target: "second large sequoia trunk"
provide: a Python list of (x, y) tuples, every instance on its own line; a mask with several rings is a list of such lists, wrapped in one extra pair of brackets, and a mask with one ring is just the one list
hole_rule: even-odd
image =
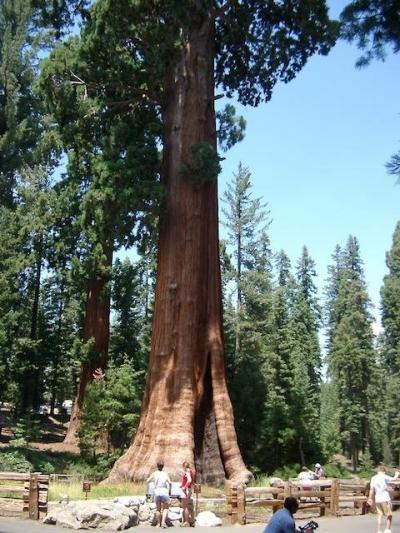
[[(65, 444), (79, 445), (78, 433), (80, 428), (83, 404), (86, 390), (88, 385), (92, 382), (96, 371), (104, 371), (106, 366), (109, 340), (110, 302), (109, 275), (102, 272), (88, 280), (87, 288), (84, 325), (82, 339), (83, 343), (93, 342), (92, 352), (89, 359), (82, 362), (80, 370), (79, 381), (68, 428), (64, 441)], [(103, 267), (111, 269), (113, 255), (111, 245), (103, 248), (105, 261)]]
[(216, 141), (214, 99), (214, 23), (210, 19), (188, 30), (182, 60), (169, 71), (166, 83), (166, 107), (164, 111), (165, 140), (164, 145), (163, 178), (167, 191), (167, 207), (161, 222), (159, 244), (158, 267), (149, 372), (140, 423), (133, 444), (115, 464), (107, 481), (126, 479), (143, 480), (153, 471), (157, 460), (163, 458), (166, 470), (174, 477), (178, 475), (184, 459), (194, 464), (202, 482), (221, 482), (226, 478), (247, 481), (251, 476), (243, 463), (237, 443), (231, 403), (227, 392), (222, 331), (221, 288), (219, 256), (217, 176), (206, 182), (200, 181), (194, 157), (196, 148), (207, 147), (216, 153)]

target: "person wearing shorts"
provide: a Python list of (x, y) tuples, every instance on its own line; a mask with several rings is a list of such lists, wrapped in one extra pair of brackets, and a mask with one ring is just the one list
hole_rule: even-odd
[(182, 495), (181, 498), (181, 502), (183, 510), (183, 526), (186, 527), (190, 526), (193, 521), (192, 508), (192, 503), (191, 498), (193, 485), (195, 480), (195, 472), (190, 468), (190, 464), (186, 461), (182, 464), (183, 470), (181, 484)]
[(152, 481), (154, 484), (154, 498), (156, 505), (156, 524), (163, 528), (167, 528), (166, 521), (170, 500), (169, 492), (170, 493), (171, 482), (168, 474), (163, 470), (164, 466), (163, 462), (159, 461), (157, 464), (157, 470), (152, 473), (147, 480), (147, 484)]
[(377, 474), (371, 478), (368, 503), (371, 507), (375, 502), (375, 506), (377, 513), (377, 533), (382, 533), (381, 527), (382, 517), (386, 517), (386, 528), (383, 533), (391, 533), (392, 513), (391, 500), (388, 488), (388, 483), (393, 480), (397, 479), (400, 475), (397, 471), (394, 477), (387, 475), (386, 470), (384, 466), (379, 466), (378, 469)]

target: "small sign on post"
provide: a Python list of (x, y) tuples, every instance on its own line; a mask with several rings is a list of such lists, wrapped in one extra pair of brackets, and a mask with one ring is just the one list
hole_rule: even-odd
[(83, 482), (83, 492), (85, 492), (85, 499), (87, 499), (87, 495), (91, 490), (91, 483), (87, 482)]

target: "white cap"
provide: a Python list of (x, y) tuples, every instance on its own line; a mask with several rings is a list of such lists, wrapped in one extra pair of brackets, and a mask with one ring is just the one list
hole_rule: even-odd
[(315, 466), (317, 468), (321, 468), (321, 465), (318, 463), (316, 463)]

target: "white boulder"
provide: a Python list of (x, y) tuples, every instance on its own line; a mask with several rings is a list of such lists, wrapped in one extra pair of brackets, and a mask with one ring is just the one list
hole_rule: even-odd
[(196, 526), (205, 527), (214, 527), (221, 526), (223, 521), (212, 512), (210, 511), (203, 511), (198, 514), (196, 518)]
[(138, 524), (138, 515), (134, 510), (119, 503), (92, 501), (80, 501), (66, 504), (58, 504), (53, 507), (43, 520), (44, 523), (55, 524), (64, 527), (76, 530), (93, 528), (104, 529), (115, 531), (120, 531)]

